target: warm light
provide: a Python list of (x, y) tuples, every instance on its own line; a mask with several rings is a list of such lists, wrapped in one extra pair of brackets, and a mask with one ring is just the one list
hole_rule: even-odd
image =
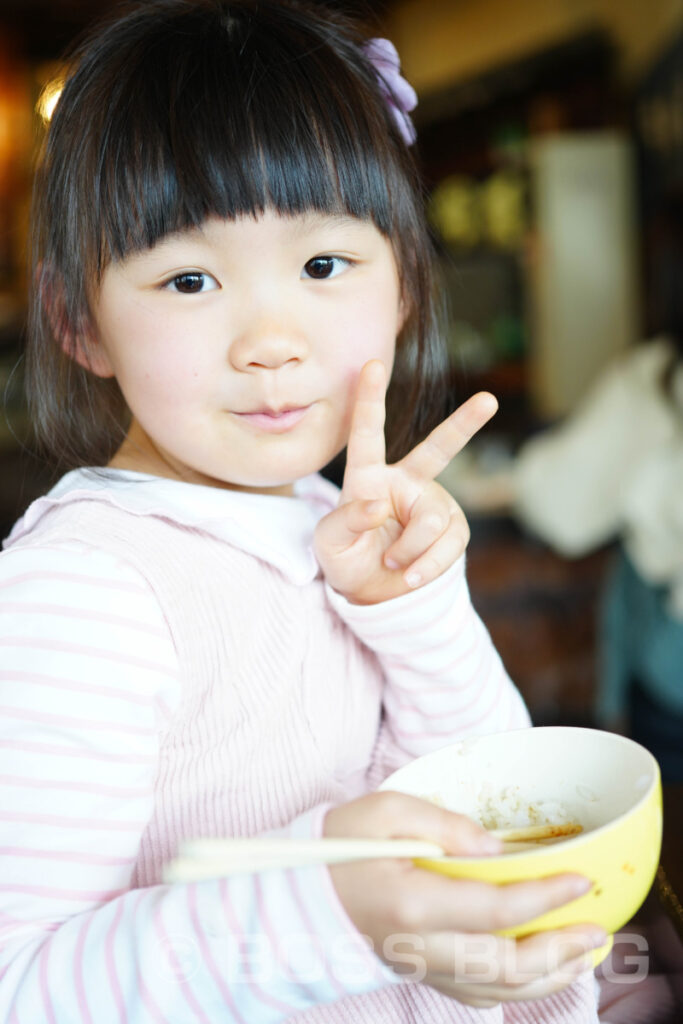
[(36, 110), (46, 123), (49, 123), (64, 86), (63, 79), (53, 79), (47, 83), (42, 92), (38, 101)]

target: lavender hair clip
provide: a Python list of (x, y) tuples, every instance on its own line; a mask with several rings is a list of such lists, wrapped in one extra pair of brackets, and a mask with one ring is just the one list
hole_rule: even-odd
[(410, 147), (415, 141), (417, 136), (413, 122), (409, 114), (417, 105), (418, 99), (415, 90), (400, 74), (400, 60), (397, 50), (390, 40), (383, 38), (373, 38), (363, 45), (363, 51), (375, 69), (380, 88), (403, 139)]

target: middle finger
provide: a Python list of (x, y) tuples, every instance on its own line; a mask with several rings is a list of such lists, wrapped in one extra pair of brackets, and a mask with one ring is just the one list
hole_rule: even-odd
[(444, 470), (450, 462), (497, 411), (498, 403), (494, 396), (487, 392), (480, 392), (470, 398), (441, 423), (421, 442), (398, 463), (409, 473), (424, 480), (432, 480)]

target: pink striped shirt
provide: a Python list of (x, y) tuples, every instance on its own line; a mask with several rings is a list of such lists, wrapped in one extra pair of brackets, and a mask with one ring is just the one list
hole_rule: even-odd
[(338, 490), (317, 476), (300, 482), (294, 499), (245, 494), (118, 472), (77, 471), (68, 475), (16, 525), (0, 558), (0, 1019), (19, 1024), (267, 1022), (536, 1021), (596, 1021), (590, 978), (533, 1006), (533, 1016), (524, 1016), (524, 1005), (474, 1011), (419, 985), (399, 983), (346, 918), (324, 866), (189, 884), (162, 884), (162, 869), (184, 838), (276, 833), (293, 837), (319, 836), (327, 808), (373, 788), (400, 764), (457, 738), (526, 725), (527, 713), (470, 602), (462, 562), (423, 589), (373, 607), (352, 606), (324, 584), (310, 546), (315, 522), (337, 502)]

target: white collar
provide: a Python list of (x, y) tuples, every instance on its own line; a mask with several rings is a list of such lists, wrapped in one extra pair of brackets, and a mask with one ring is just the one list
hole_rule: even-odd
[(153, 516), (198, 529), (245, 551), (276, 567), (295, 585), (305, 585), (320, 573), (312, 547), (313, 531), (319, 519), (338, 505), (339, 489), (317, 473), (294, 483), (294, 497), (273, 496), (204, 486), (117, 469), (86, 469), (70, 471), (44, 496), (33, 502), (24, 515), (15, 525), (5, 543), (9, 546), (30, 532), (52, 508), (85, 500), (103, 501), (137, 515)]

